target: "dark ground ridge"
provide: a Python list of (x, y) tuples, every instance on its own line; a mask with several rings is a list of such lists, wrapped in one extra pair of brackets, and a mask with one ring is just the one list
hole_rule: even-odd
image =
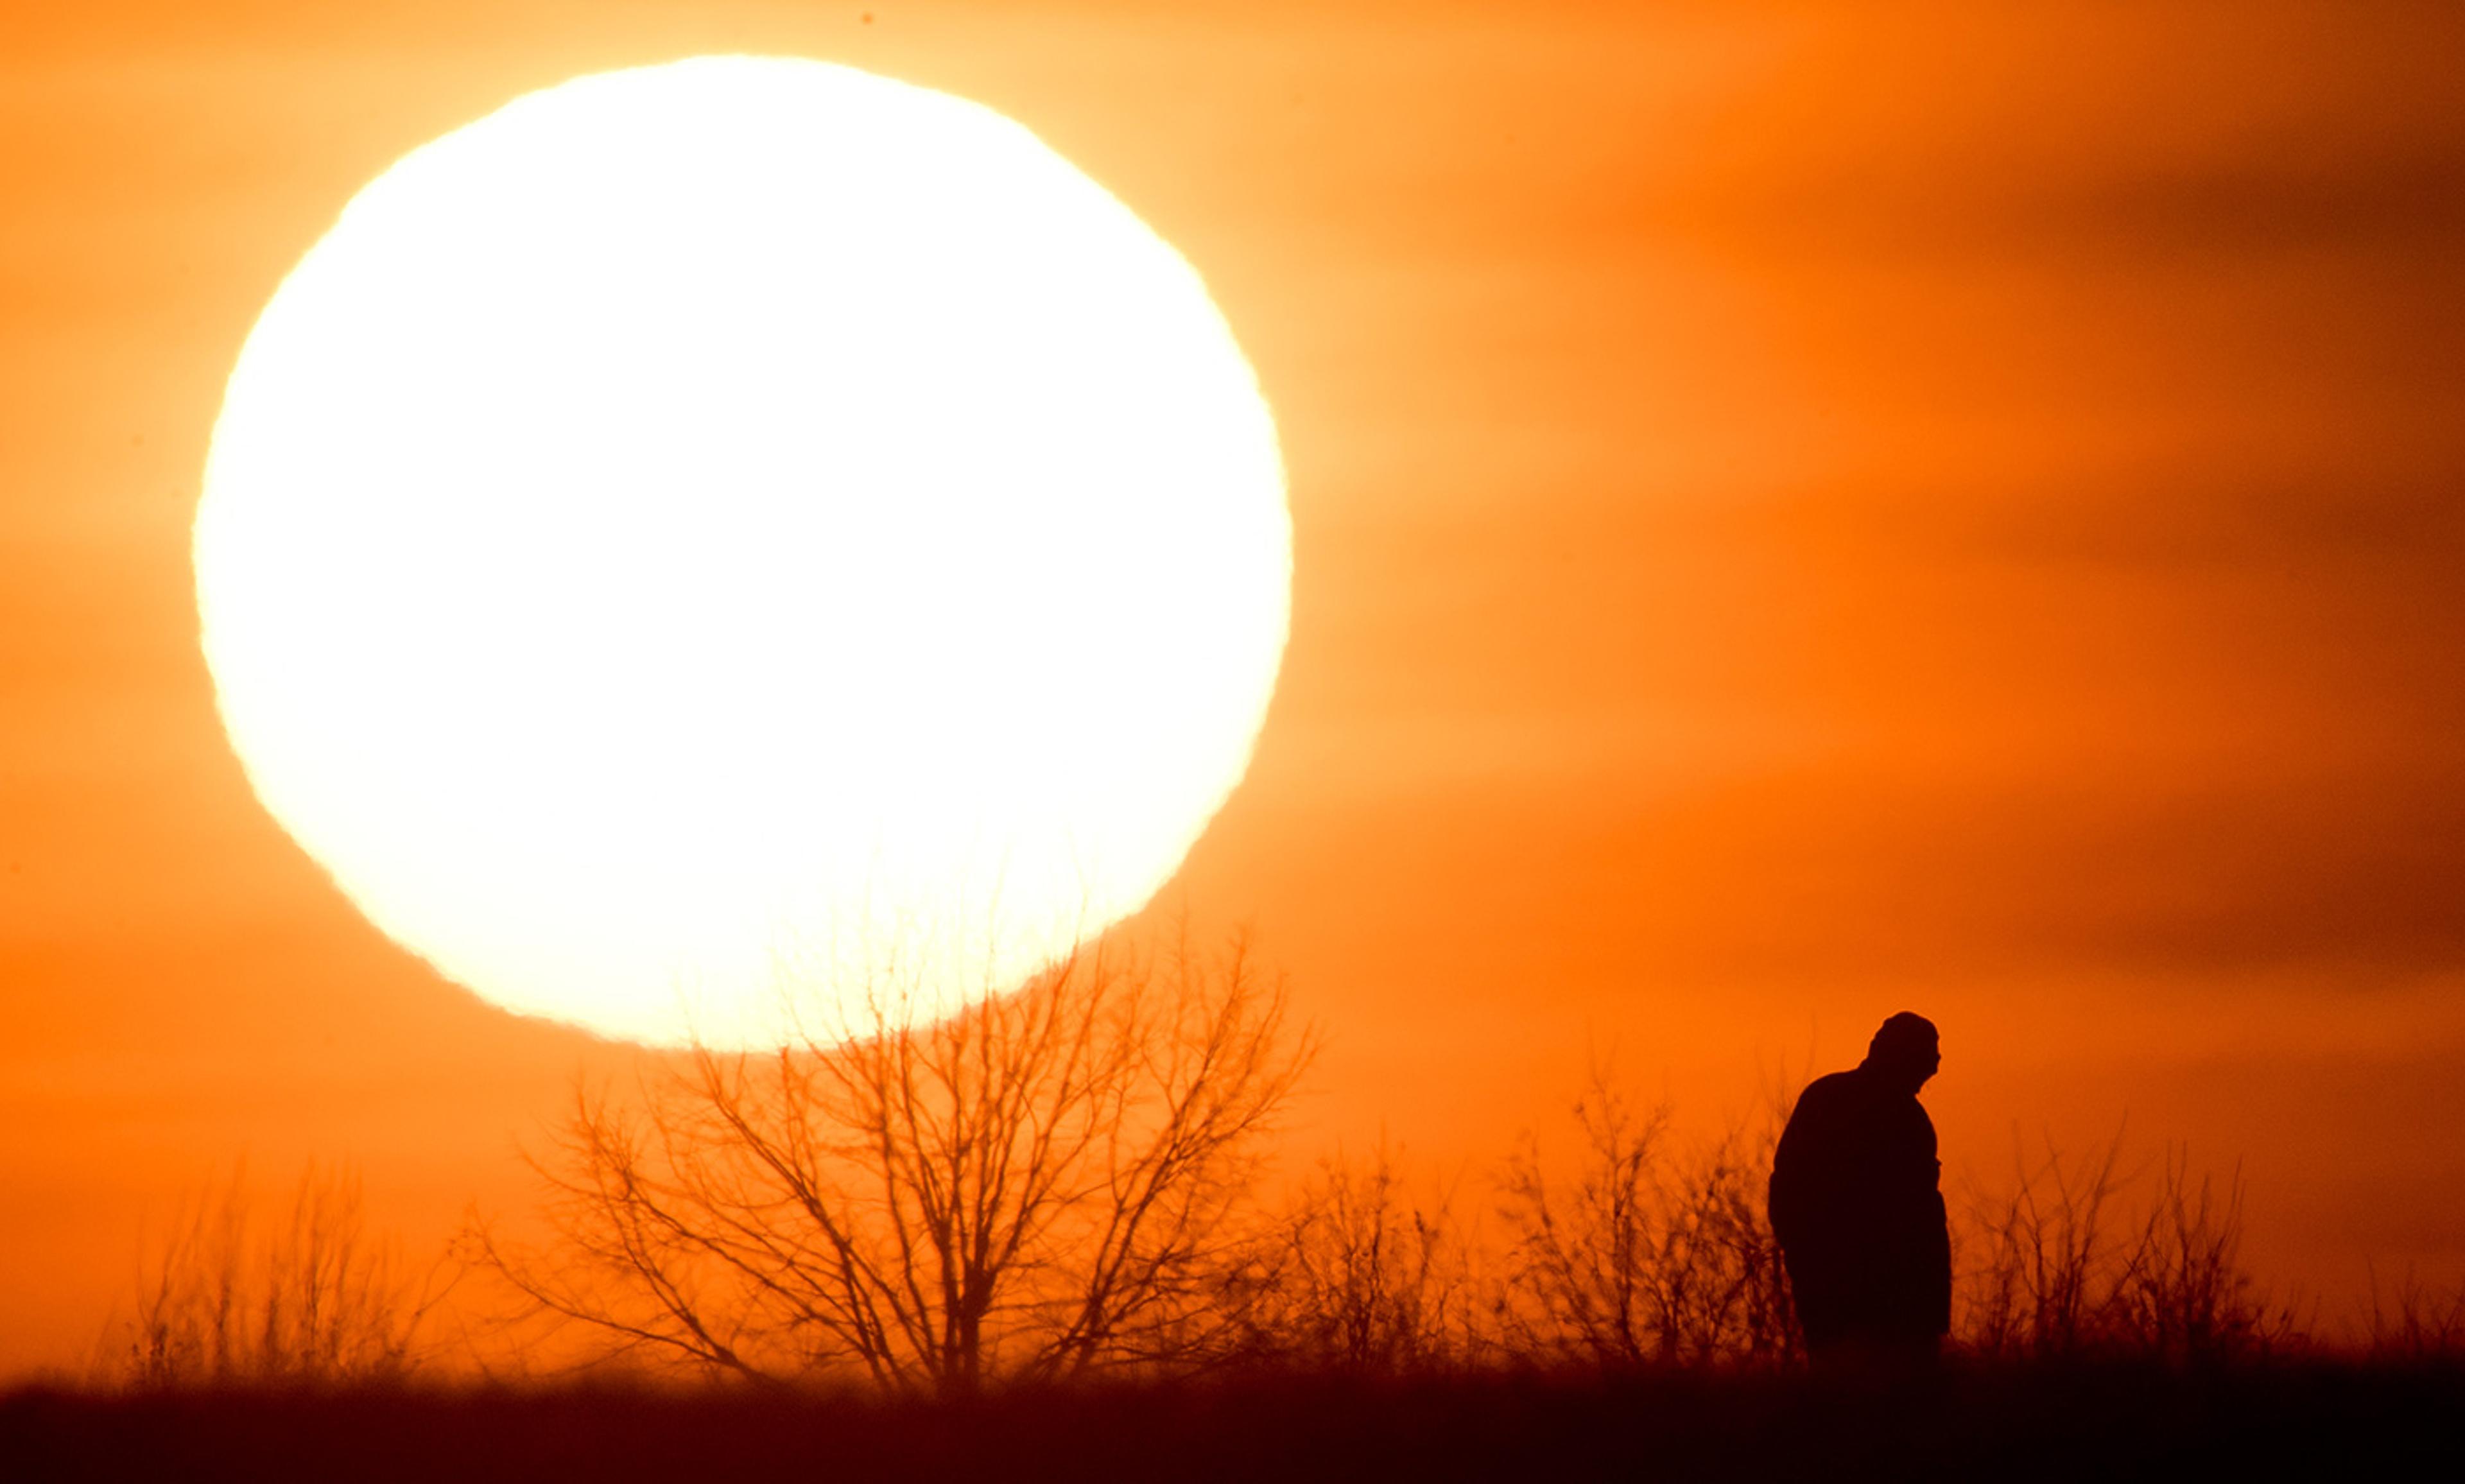
[(0, 1398), (0, 1477), (11, 1480), (489, 1481), (686, 1484), (734, 1478), (1090, 1484), (1112, 1480), (1226, 1481), (1599, 1479), (1868, 1479), (2399, 1478), (2452, 1468), (2465, 1440), (2465, 1370), (2311, 1364), (2188, 1373), (2122, 1366), (1957, 1368), (1925, 1382), (1895, 1384), (1797, 1375), (1653, 1375), (1585, 1383), (1543, 1379), (1372, 1382), (1336, 1377), (1012, 1391), (955, 1402), (608, 1388), (191, 1393), (116, 1397), (36, 1388)]

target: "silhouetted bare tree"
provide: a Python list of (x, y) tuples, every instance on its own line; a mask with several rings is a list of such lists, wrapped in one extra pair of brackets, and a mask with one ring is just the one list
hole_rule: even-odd
[(901, 995), (872, 986), (845, 1031), (758, 1056), (700, 1051), (644, 1079), (631, 1103), (581, 1092), (553, 1149), (534, 1162), (547, 1187), (548, 1242), (516, 1251), (480, 1232), (478, 1250), (538, 1310), (585, 1326), (613, 1350), (724, 1374), (788, 1382), (863, 1375), (891, 1389), (962, 1392), (996, 1379), (1053, 1380), (1107, 1368), (1166, 1368), (1193, 1363), (1232, 1341), (1216, 1293), (1251, 1233), (1243, 1220), (1262, 1148), (1310, 1055), (1309, 1037), (1289, 1027), (1286, 992), (1236, 941), (1219, 955), (1141, 954), (1113, 941), (1086, 949), (1025, 987), (946, 1019), (920, 1024)]
[(370, 1237), (366, 1229), (360, 1181), (354, 1172), (309, 1165), (298, 1184), (285, 1221), (260, 1227), (243, 1172), (235, 1171), (227, 1185), (208, 1187), (178, 1214), (162, 1242), (142, 1258), (133, 1319), (109, 1326), (100, 1355), (106, 1379), (147, 1389), (237, 1384), (314, 1385), (398, 1381), (411, 1374), (424, 1360), (423, 1331), (451, 1282), (442, 1264), (417, 1274), (405, 1268), (394, 1244)]

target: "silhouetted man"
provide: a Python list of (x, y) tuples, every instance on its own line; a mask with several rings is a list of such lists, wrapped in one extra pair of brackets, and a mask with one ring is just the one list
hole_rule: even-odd
[(1859, 1352), (1886, 1361), (1919, 1361), (1934, 1355), (1948, 1325), (1950, 1281), (1948, 1242), (1934, 1127), (1915, 1096), (1940, 1065), (1938, 1032), (1927, 1019), (1903, 1011), (1884, 1021), (1858, 1068), (1819, 1077), (1801, 1093), (1776, 1149), (1768, 1208), (1810, 1353), (1821, 1361)]

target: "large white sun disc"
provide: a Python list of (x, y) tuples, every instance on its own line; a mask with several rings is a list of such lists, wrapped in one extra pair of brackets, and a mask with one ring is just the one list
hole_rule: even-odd
[(792, 1013), (827, 1025), (839, 996), (889, 987), (943, 1010), (1010, 985), (1151, 897), (1241, 776), (1273, 686), (1288, 622), (1289, 525), (1273, 427), (1251, 370), (1193, 271), (1126, 209), (1014, 122), (948, 96), (808, 60), (706, 58), (585, 78), (525, 98), (410, 155), (363, 191), (282, 285), (244, 346), (215, 430), (194, 540), (203, 642), (229, 733), (264, 804), (380, 928), (495, 1003), (651, 1043), (774, 1044)]

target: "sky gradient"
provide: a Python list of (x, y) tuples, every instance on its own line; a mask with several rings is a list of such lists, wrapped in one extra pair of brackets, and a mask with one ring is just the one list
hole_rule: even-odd
[(2115, 1130), (2249, 1180), (2254, 1266), (2341, 1305), (2378, 1270), (2465, 1271), (2465, 122), (2454, 96), (2465, 14), (2442, 5), (1410, 7), (645, 4), (377, 2), (351, 6), (93, 4), (0, 16), (0, 1372), (77, 1360), (131, 1268), (140, 1222), (235, 1158), (282, 1176), (309, 1156), (358, 1162), (376, 1209), (416, 1242), (524, 1196), (516, 1151), (583, 1070), (621, 1070), (626, 1052), (485, 1008), (371, 930), (255, 804), (223, 739), (195, 639), (188, 533), (224, 376), (264, 299), (356, 189), (401, 154), (525, 91), (601, 69), (728, 50), (816, 55), (967, 96), (1016, 118), (1138, 210), (1209, 280), (1278, 414), (1296, 521), (1293, 639), (1253, 770), (1164, 898), (1205, 935), (1247, 922), (1326, 1033), (1304, 1139), (1397, 1139), (1432, 1163), (1485, 1161), (1559, 1111), (1599, 1052), (1702, 1124), (1749, 1111), (1771, 1086), (1854, 1061), (1882, 1014), (1912, 1008), (1943, 1027), (1944, 1072), (1929, 1091), (1952, 1186), (2005, 1168), (2015, 1138), (2081, 1146)]

